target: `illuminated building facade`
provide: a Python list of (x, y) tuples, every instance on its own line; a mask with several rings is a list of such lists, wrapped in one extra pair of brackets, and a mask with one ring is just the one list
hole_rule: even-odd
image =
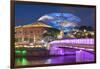
[(43, 36), (42, 35), (46, 30), (48, 28), (52, 28), (52, 27), (45, 24), (41, 22), (37, 22), (35, 23), (21, 26), (17, 26), (15, 29), (15, 38), (16, 44), (24, 44), (22, 43), (27, 44), (32, 43), (33, 44), (37, 43), (37, 42), (42, 40)]

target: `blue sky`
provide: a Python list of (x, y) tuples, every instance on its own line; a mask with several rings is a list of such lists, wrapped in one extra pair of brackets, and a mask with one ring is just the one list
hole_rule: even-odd
[(44, 4), (46, 5), (41, 4), (35, 5), (37, 4), (27, 4), (19, 3), (15, 3), (15, 24), (16, 26), (21, 25), (30, 24), (35, 22), (42, 16), (46, 14), (53, 13), (70, 13), (80, 18), (81, 20), (80, 25), (94, 26), (95, 18), (94, 20), (95, 16), (95, 8), (91, 8), (93, 7), (90, 8), (86, 7), (78, 7), (74, 6), (76, 7), (72, 6), (74, 7), (70, 6), (65, 5), (67, 6), (60, 6), (48, 5)]

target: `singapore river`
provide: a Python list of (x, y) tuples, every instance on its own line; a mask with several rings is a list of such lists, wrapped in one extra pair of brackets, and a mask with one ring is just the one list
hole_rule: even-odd
[[(19, 57), (21, 58), (16, 57), (15, 64), (15, 66), (29, 66), (27, 65), (31, 66), (29, 65), (33, 66), (37, 65), (50, 64), (59, 64), (66, 63), (66, 64), (70, 63), (68, 64), (73, 63), (82, 62), (80, 63), (85, 62), (93, 62), (95, 60), (94, 57), (95, 59), (94, 55), (96, 55), (92, 52), (88, 52), (86, 51), (73, 49), (73, 53), (72, 54), (68, 54), (63, 56), (59, 56), (45, 57), (31, 57), (33, 56), (29, 57)], [(70, 49), (64, 48), (68, 51)]]

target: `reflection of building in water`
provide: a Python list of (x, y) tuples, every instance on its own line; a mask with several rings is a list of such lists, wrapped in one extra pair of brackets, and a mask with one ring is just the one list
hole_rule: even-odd
[(16, 43), (24, 43), (22, 42), (29, 43), (35, 43), (41, 40), (42, 39), (42, 35), (44, 31), (45, 32), (47, 28), (52, 28), (52, 27), (42, 23), (43, 22), (37, 22), (35, 23), (21, 26), (17, 26), (15, 29), (15, 35)]

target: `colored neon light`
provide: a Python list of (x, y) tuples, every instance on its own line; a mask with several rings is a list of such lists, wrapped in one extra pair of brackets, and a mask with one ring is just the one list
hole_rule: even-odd
[(28, 63), (26, 58), (22, 58), (22, 62), (21, 60), (22, 64), (22, 65), (26, 65)]
[(94, 39), (67, 39), (65, 40), (58, 40), (50, 42), (50, 44), (59, 43), (65, 43), (78, 44), (94, 44)]
[(26, 54), (26, 50), (24, 50), (23, 49), (22, 54)]
[(15, 51), (16, 54), (20, 54), (22, 52), (18, 50)]
[[(58, 40), (50, 42), (51, 46), (50, 47), (50, 54), (53, 55), (63, 55), (67, 53), (68, 55), (68, 53), (71, 54), (73, 52), (67, 51), (65, 52), (61, 47), (60, 49), (58, 45), (61, 44), (61, 45), (70, 43), (73, 44), (94, 44), (94, 39), (67, 39), (65, 40)], [(82, 48), (80, 49), (84, 49), (86, 48)]]

